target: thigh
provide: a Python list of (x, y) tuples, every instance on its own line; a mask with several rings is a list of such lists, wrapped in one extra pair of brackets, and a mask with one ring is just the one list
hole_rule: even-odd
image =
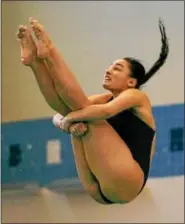
[(86, 159), (90, 168), (97, 178), (104, 192), (116, 189), (123, 193), (123, 197), (130, 194), (136, 195), (138, 193), (142, 186), (144, 178), (144, 174), (139, 165), (133, 158), (131, 152), (126, 144), (109, 124), (105, 121), (94, 123), (90, 123), (88, 132), (83, 138), (83, 142), (85, 151)]
[(77, 170), (79, 178), (84, 188), (91, 197), (98, 202), (102, 204), (107, 204), (107, 203), (101, 193), (100, 186), (100, 185), (96, 178), (89, 168), (88, 164), (85, 157), (83, 145), (82, 140), (79, 138), (72, 136), (72, 141), (73, 149), (75, 160)]

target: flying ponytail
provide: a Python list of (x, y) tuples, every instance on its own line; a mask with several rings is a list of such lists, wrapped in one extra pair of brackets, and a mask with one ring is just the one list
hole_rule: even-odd
[(143, 79), (141, 84), (145, 84), (156, 72), (165, 62), (169, 53), (169, 46), (168, 39), (166, 35), (165, 27), (162, 21), (161, 20), (160, 18), (159, 21), (159, 27), (161, 35), (161, 39), (162, 45), (160, 55), (158, 59), (148, 72), (145, 74), (144, 79)]

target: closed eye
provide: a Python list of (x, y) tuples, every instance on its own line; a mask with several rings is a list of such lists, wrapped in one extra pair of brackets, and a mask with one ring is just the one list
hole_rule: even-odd
[(122, 69), (117, 67), (115, 67), (114, 70), (118, 71), (122, 71)]

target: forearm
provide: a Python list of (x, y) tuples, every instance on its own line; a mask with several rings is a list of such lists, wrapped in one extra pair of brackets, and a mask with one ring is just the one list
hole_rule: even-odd
[(111, 116), (110, 115), (107, 111), (105, 104), (102, 104), (98, 105), (91, 105), (83, 109), (69, 113), (66, 117), (66, 119), (70, 122), (75, 122), (86, 121), (88, 122), (96, 120), (104, 120)]

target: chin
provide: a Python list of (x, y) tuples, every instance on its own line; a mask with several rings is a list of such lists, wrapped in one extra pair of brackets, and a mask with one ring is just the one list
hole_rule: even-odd
[(103, 83), (102, 87), (107, 90), (111, 90), (110, 89), (109, 85), (108, 85), (104, 83)]

